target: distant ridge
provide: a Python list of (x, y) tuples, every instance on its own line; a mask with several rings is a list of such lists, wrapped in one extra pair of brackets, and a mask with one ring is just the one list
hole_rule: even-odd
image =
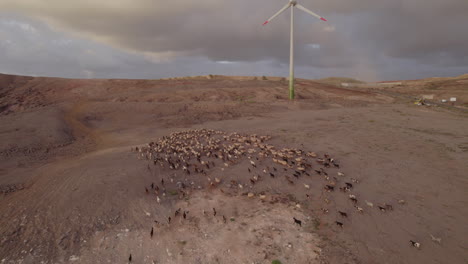
[(315, 80), (315, 81), (320, 83), (338, 86), (341, 86), (341, 83), (357, 83), (361, 84), (366, 82), (355, 79), (346, 77), (327, 77), (329, 78), (324, 78)]

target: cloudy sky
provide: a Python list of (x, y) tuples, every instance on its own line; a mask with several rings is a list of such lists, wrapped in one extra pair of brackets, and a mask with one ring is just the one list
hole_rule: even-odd
[[(285, 12), (268, 25), (261, 26), (265, 20), (286, 4), (287, 0), (169, 0), (0, 0), (0, 73), (81, 78), (157, 78), (207, 74), (288, 76), (289, 50), (289, 12)], [(301, 4), (328, 19), (325, 23), (297, 9), (296, 14), (296, 77), (319, 78), (331, 76), (346, 76), (370, 81), (377, 80), (413, 79), (434, 76), (453, 76), (468, 73), (468, 0), (300, 0)]]

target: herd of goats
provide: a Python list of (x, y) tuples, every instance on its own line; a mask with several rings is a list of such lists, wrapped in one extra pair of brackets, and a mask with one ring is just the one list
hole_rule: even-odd
[[(366, 208), (375, 208), (382, 212), (393, 211), (393, 206), (387, 203), (375, 205), (367, 200), (361, 201), (353, 192), (353, 187), (359, 183), (358, 179), (348, 177), (340, 171), (340, 163), (328, 154), (321, 155), (295, 148), (279, 148), (267, 143), (270, 137), (226, 132), (206, 129), (194, 129), (172, 133), (142, 147), (136, 147), (131, 150), (138, 154), (138, 158), (149, 161), (148, 167), (149, 171), (154, 167), (164, 171), (165, 177), (160, 175), (157, 182), (153, 182), (145, 187), (145, 193), (156, 195), (156, 201), (160, 203), (167, 198), (168, 194), (177, 195), (181, 198), (186, 197), (195, 189), (212, 188), (221, 186), (220, 191), (236, 189), (242, 191), (250, 197), (255, 196), (254, 189), (260, 181), (273, 180), (282, 181), (286, 184), (293, 185), (304, 177), (312, 178), (316, 175), (323, 179), (323, 192), (342, 192), (349, 199), (354, 211), (362, 214)], [(246, 165), (245, 174), (229, 181), (227, 177), (223, 177), (225, 170), (236, 165)], [(349, 212), (337, 211), (340, 218), (334, 223), (342, 229)], [(188, 213), (179, 209), (174, 212), (174, 217), (180, 215), (185, 218)], [(411, 245), (419, 249), (421, 243), (411, 240)], [(302, 184), (306, 190), (312, 187), (303, 180)], [(302, 221), (293, 217), (294, 224), (302, 225)], [(260, 199), (265, 199), (265, 191), (259, 194)], [(328, 213), (328, 209), (322, 207), (323, 213)], [(171, 217), (169, 216), (166, 223), (171, 224)], [(335, 174), (330, 172), (329, 168), (334, 168)], [(216, 216), (216, 209), (212, 208), (212, 213)], [(174, 186), (177, 190), (171, 190), (169, 186)], [(397, 202), (403, 205), (404, 199)], [(153, 227), (149, 235), (153, 236)], [(295, 188), (303, 188), (300, 184)], [(227, 221), (224, 214), (223, 221)]]

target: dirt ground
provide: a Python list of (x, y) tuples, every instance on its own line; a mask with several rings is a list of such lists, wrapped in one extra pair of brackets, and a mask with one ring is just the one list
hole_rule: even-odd
[[(433, 107), (417, 106), (404, 99), (376, 92), (347, 89), (308, 80), (298, 80), (297, 89), (298, 99), (293, 102), (287, 100), (286, 82), (278, 78), (266, 80), (249, 78), (205, 77), (165, 80), (77, 80), (0, 75), (0, 263), (128, 263), (131, 254), (131, 263), (271, 263), (274, 259), (285, 263), (468, 263), (467, 228), (468, 208), (468, 117), (466, 113)], [(265, 159), (257, 162), (258, 168), (251, 167), (246, 156), (241, 162), (225, 167), (221, 161), (205, 176), (183, 174), (155, 166), (132, 149), (176, 132), (204, 128), (233, 133), (271, 136), (267, 143), (278, 149), (293, 148), (315, 152), (319, 158), (329, 155), (339, 162), (339, 167), (324, 168), (328, 175), (315, 173), (324, 167), (311, 158), (313, 164), (308, 176), (303, 175), (289, 183), (280, 167)], [(158, 202), (155, 194), (145, 192), (152, 182), (158, 183), (166, 178), (169, 193)], [(193, 181), (193, 187), (188, 196), (181, 197), (174, 192), (177, 181)], [(279, 169), (274, 179), (261, 171), (265, 167)], [(221, 178), (220, 186), (210, 187), (207, 178)], [(251, 185), (249, 179), (255, 174), (262, 175), (262, 181)], [(186, 219), (174, 213), (178, 208), (188, 212)], [(343, 193), (339, 188), (351, 182), (353, 188)], [(332, 182), (336, 185), (333, 192), (323, 189)], [(230, 185), (231, 180), (241, 184), (242, 188)], [(420, 248), (414, 247), (410, 240), (420, 243)], [(302, 221), (301, 226), (295, 224), (293, 217)], [(356, 197), (357, 203), (352, 202), (349, 195)]]

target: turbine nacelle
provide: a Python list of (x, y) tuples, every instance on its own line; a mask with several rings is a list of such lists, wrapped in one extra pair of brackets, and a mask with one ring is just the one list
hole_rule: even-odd
[(296, 0), (290, 0), (284, 7), (266, 21), (262, 24), (265, 25), (267, 24), (275, 18), (280, 14), (282, 13), (287, 9), (291, 7), (292, 8), (296, 7), (305, 12), (323, 21), (327, 21), (326, 19), (322, 17), (308, 9), (299, 4), (298, 4)]

